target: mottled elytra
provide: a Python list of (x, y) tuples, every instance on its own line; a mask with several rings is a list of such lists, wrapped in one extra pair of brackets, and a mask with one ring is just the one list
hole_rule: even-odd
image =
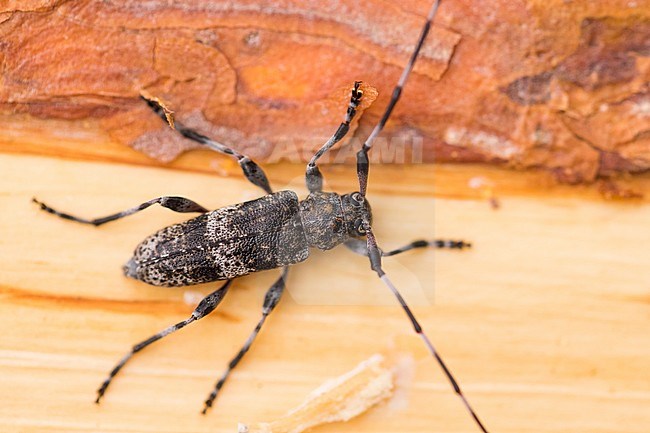
[(172, 119), (170, 111), (158, 99), (143, 92), (143, 98), (153, 111), (185, 137), (236, 159), (247, 179), (267, 194), (254, 200), (211, 211), (188, 198), (167, 196), (155, 198), (130, 209), (105, 217), (89, 220), (58, 211), (34, 199), (43, 210), (69, 220), (97, 226), (131, 215), (157, 203), (176, 212), (201, 214), (197, 217), (162, 229), (144, 239), (135, 249), (132, 257), (124, 266), (123, 271), (127, 276), (155, 286), (184, 286), (221, 280), (226, 282), (201, 301), (189, 318), (167, 328), (134, 346), (116, 365), (98, 389), (96, 403), (100, 401), (113, 379), (132, 356), (152, 343), (206, 316), (215, 310), (226, 294), (233, 280), (247, 274), (270, 269), (281, 268), (281, 275), (266, 293), (259, 322), (237, 354), (233, 357), (205, 402), (203, 414), (211, 407), (230, 374), (249, 349), (267, 318), (282, 297), (289, 266), (308, 259), (311, 247), (326, 251), (342, 243), (352, 251), (369, 257), (371, 268), (394, 295), (407, 315), (415, 331), (423, 340), (430, 353), (439, 364), (457, 394), (481, 431), (487, 432), (453, 376), (401, 295), (382, 268), (382, 257), (391, 256), (414, 249), (427, 247), (461, 249), (471, 246), (464, 241), (430, 240), (417, 240), (393, 251), (383, 251), (378, 247), (372, 228), (371, 210), (366, 198), (369, 168), (368, 154), (374, 140), (383, 128), (399, 98), (428, 33), (439, 4), (436, 0), (431, 6), (414, 50), (395, 88), (384, 114), (357, 154), (357, 172), (360, 191), (342, 195), (323, 191), (323, 177), (317, 165), (318, 159), (341, 140), (347, 133), (363, 95), (360, 89), (361, 82), (354, 83), (344, 120), (329, 140), (316, 152), (307, 165), (305, 179), (309, 194), (303, 201), (292, 191), (273, 192), (264, 170), (248, 157)]

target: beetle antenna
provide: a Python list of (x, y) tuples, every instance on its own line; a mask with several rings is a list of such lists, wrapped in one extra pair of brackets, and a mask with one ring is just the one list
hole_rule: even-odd
[(382, 256), (371, 227), (368, 221), (364, 221), (364, 228), (366, 232), (368, 248), (368, 252), (370, 259), (371, 267), (382, 281), (391, 291), (398, 301), (411, 322), (415, 331), (422, 339), (430, 353), (438, 363), (457, 394), (482, 432), (487, 433), (488, 432), (462, 391), (457, 381), (428, 337), (410, 308), (396, 287), (385, 273), (381, 265), (381, 258)]
[(366, 193), (369, 168), (368, 152), (371, 148), (374, 140), (383, 129), (401, 95), (402, 90), (413, 68), (425, 40), (429, 32), (430, 28), (439, 6), (441, 0), (435, 0), (432, 4), (418, 39), (417, 44), (394, 89), (391, 98), (383, 115), (364, 143), (362, 148), (357, 154), (357, 171), (360, 187), (360, 193), (365, 197)]
[(344, 121), (340, 125), (334, 134), (312, 157), (307, 166), (306, 173), (306, 183), (310, 193), (322, 191), (323, 185), (323, 177), (317, 165), (317, 161), (328, 151), (346, 135), (349, 130), (350, 124), (357, 112), (363, 93), (360, 89), (362, 81), (355, 81), (352, 91), (351, 97)]
[[(382, 254), (371, 227), (369, 216), (368, 214), (362, 223), (366, 233), (368, 254), (371, 264), (371, 268), (394, 295), (407, 315), (415, 331), (422, 339), (424, 343), (443, 371), (454, 390), (482, 432), (489, 433), (463, 393), (456, 379), (433, 345), (408, 305), (396, 287), (385, 273), (382, 267)], [(383, 129), (401, 95), (402, 90), (411, 72), (428, 33), (439, 6), (441, 0), (435, 0), (431, 6), (415, 48), (394, 89), (391, 98), (385, 111), (380, 120), (364, 143), (362, 148), (357, 154), (357, 172), (361, 195), (365, 197), (367, 189), (369, 166), (368, 154), (374, 140)]]

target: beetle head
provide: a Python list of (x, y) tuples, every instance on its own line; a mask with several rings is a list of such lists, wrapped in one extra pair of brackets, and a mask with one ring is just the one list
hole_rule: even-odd
[(341, 197), (348, 235), (352, 237), (364, 237), (366, 233), (364, 226), (364, 220), (368, 223), (372, 223), (372, 217), (371, 208), (367, 200), (358, 192), (355, 192), (343, 195)]

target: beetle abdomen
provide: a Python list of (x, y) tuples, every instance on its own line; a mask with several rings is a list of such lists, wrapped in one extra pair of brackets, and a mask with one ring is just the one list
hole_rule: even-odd
[(156, 286), (183, 286), (233, 278), (255, 272), (297, 263), (303, 261), (308, 257), (309, 249), (300, 217), (299, 201), (295, 193), (290, 191), (281, 191), (258, 199), (216, 210), (187, 221), (164, 228), (148, 237), (137, 246), (133, 258), (123, 267), (126, 275)]

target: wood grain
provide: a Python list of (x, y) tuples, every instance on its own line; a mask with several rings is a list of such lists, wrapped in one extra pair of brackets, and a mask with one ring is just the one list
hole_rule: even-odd
[[(122, 277), (120, 268), (137, 242), (152, 231), (185, 218), (158, 207), (101, 228), (80, 226), (42, 213), (29, 201), (34, 195), (52, 205), (85, 216), (100, 216), (163, 194), (184, 195), (213, 208), (255, 197), (259, 193), (242, 179), (229, 161), (209, 152), (193, 152), (165, 167), (113, 142), (91, 127), (95, 145), (82, 147), (62, 129), (59, 141), (34, 130), (5, 129), (0, 140), (0, 327), (0, 432), (234, 432), (238, 421), (273, 420), (301, 402), (310, 391), (326, 379), (346, 372), (373, 353), (382, 352), (396, 362), (398, 375), (396, 394), (390, 401), (347, 423), (318, 427), (317, 432), (470, 432), (476, 429), (386, 289), (372, 275), (365, 260), (343, 250), (320, 254), (291, 271), (287, 295), (224, 390), (214, 410), (205, 417), (199, 414), (203, 400), (228, 360), (243, 342), (257, 320), (264, 292), (277, 275), (273, 271), (240, 279), (216, 313), (140, 353), (114, 383), (101, 406), (93, 405), (94, 391), (115, 361), (134, 343), (189, 315), (198, 297), (214, 287), (209, 284), (180, 290), (154, 288)], [(376, 167), (372, 168), (370, 190), (378, 238), (387, 248), (424, 235), (469, 239), (476, 247), (468, 252), (421, 251), (387, 260), (388, 270), (414, 308), (483, 419), (492, 432), (647, 432), (650, 425), (650, 319), (649, 232), (650, 205), (647, 200), (604, 202), (594, 187), (556, 186), (545, 177), (474, 167)], [(304, 166), (286, 164), (268, 167), (275, 188), (291, 187), (304, 194), (301, 175)], [(355, 188), (353, 167), (327, 167), (327, 183), (342, 192)], [(501, 206), (497, 211), (468, 182), (477, 177), (491, 181)], [(647, 190), (650, 177), (631, 182), (632, 188)]]

